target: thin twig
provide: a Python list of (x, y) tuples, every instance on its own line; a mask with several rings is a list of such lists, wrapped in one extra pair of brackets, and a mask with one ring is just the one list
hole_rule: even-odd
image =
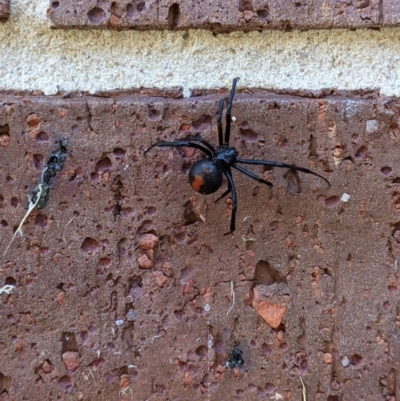
[[(119, 397), (121, 398), (129, 395), (133, 395), (133, 391), (131, 387), (129, 386), (125, 387), (125, 388), (120, 390), (119, 393)], [(127, 394), (128, 389), (130, 394)]]
[(253, 242), (257, 240), (254, 238), (244, 238), (242, 235), (242, 240), (245, 242), (252, 241)]
[(15, 286), (7, 284), (7, 285), (4, 286), (0, 288), (0, 293), (1, 295), (4, 291), (4, 293), (9, 294), (14, 290)]
[(24, 223), (32, 211), (34, 210), (38, 203), (41, 197), (43, 188), (43, 184), (39, 184), (38, 186), (39, 190), (35, 203), (32, 203), (31, 198), (29, 201), (29, 205), (27, 213), (25, 215), (19, 225), (11, 240), (6, 249), (3, 255), (4, 256), (5, 256), (11, 244), (15, 238), (18, 233), (22, 236), (23, 235), (22, 231), (22, 227)]
[(97, 384), (97, 382), (93, 373), (91, 369), (89, 367), (89, 373), (87, 375), (83, 374), (84, 379), (88, 381), (89, 380), (89, 376), (92, 376), (93, 379), (96, 384)]
[(63, 240), (65, 243), (65, 231), (67, 227), (77, 216), (75, 213), (74, 215), (68, 222), (65, 226), (63, 232)]
[(151, 338), (151, 343), (153, 343), (155, 339), (162, 337), (162, 335), (156, 335)]
[(304, 389), (302, 391), (303, 401), (307, 401), (306, 388), (303, 381), (301, 377), (300, 376), (300, 380), (302, 385), (302, 389)]
[(232, 305), (230, 309), (228, 311), (226, 315), (227, 317), (228, 315), (233, 308), (235, 304), (235, 299), (234, 284), (232, 280), (231, 283), (231, 289), (232, 301)]

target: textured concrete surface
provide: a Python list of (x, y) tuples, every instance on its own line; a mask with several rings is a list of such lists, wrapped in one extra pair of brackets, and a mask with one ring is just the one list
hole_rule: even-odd
[(229, 87), (234, 76), (241, 76), (239, 87), (258, 87), (270, 89), (317, 90), (324, 88), (348, 90), (367, 89), (380, 89), (383, 94), (400, 96), (400, 56), (398, 50), (400, 31), (395, 29), (346, 31), (270, 32), (235, 33), (214, 35), (207, 31), (170, 32), (100, 31), (50, 30), (46, 13), (48, 5), (47, 0), (14, 0), (11, 4), (11, 14), (8, 22), (0, 24), (0, 59), (7, 61), (0, 63), (0, 88), (10, 90), (41, 90), (46, 94), (54, 94), (60, 91), (87, 91), (91, 93), (116, 89), (184, 87), (185, 96), (189, 95), (191, 89)]
[(108, 0), (100, 2), (96, 0), (82, 2), (77, 0), (50, 0), (49, 4), (48, 15), (55, 27), (103, 28), (134, 29), (210, 29), (214, 32), (223, 32), (237, 30), (247, 31), (265, 29), (280, 29), (287, 30), (292, 29), (329, 28), (367, 28), (400, 25), (400, 8), (397, 0), (371, 0), (338, 1), (312, 0), (305, 1), (281, 0), (255, 0), (231, 0), (222, 2), (212, 1), (207, 2), (192, 0), (154, 0), (140, 1), (122, 0), (116, 1)]
[[(398, 160), (400, 101), (376, 96), (304, 98), (259, 93), (238, 95), (233, 110), (232, 143), (243, 157), (283, 161), (311, 168), (331, 180), (330, 188), (318, 179), (301, 173), (302, 194), (289, 194), (284, 169), (254, 168), (254, 172), (273, 182), (271, 190), (240, 174), (235, 174), (239, 202), (237, 231), (231, 236), (224, 236), (229, 223), (230, 201), (213, 203), (218, 195), (203, 196), (191, 191), (186, 172), (199, 154), (191, 149), (154, 149), (145, 157), (143, 152), (153, 141), (199, 135), (215, 144), (217, 103), (223, 94), (187, 99), (167, 99), (143, 96), (113, 98), (79, 97), (74, 98), (2, 95), (0, 99), (0, 292), (0, 400), (176, 400), (267, 399), (302, 400), (301, 376), (305, 384), (308, 400), (350, 401), (359, 400), (396, 400), (399, 394), (400, 350), (399, 346), (400, 168)], [(44, 208), (31, 214), (23, 228), (24, 237), (17, 237), (4, 256), (4, 249), (27, 208), (27, 196), (39, 181), (44, 166), (62, 138), (67, 140), (67, 157), (51, 183), (49, 200)], [(245, 364), (228, 370), (223, 366), (235, 348), (240, 349)]]

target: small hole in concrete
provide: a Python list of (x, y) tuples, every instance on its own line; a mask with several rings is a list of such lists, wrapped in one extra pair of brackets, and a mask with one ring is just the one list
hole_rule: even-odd
[(151, 206), (147, 208), (146, 211), (149, 216), (154, 216), (157, 212), (157, 211), (156, 207), (151, 207)]
[(362, 363), (363, 358), (360, 355), (356, 354), (352, 354), (350, 358), (350, 363), (355, 366), (360, 366)]
[(279, 346), (279, 350), (284, 351), (286, 351), (288, 348), (288, 344), (285, 342), (281, 343)]
[(69, 351), (78, 352), (78, 345), (77, 345), (75, 333), (69, 332), (63, 332), (61, 337), (62, 347), (61, 353), (64, 353)]
[(266, 20), (269, 16), (269, 10), (262, 9), (264, 10), (258, 10), (257, 13), (258, 18), (262, 20)]
[(43, 162), (44, 158), (43, 155), (39, 154), (35, 154), (34, 156), (33, 154), (33, 159), (36, 170), (41, 171), (43, 170)]
[(254, 285), (265, 285), (269, 286), (275, 283), (286, 283), (285, 279), (275, 268), (271, 267), (269, 263), (261, 259), (257, 264), (255, 270), (254, 278), (253, 279)]
[(175, 3), (170, 6), (168, 14), (168, 24), (170, 29), (175, 29), (179, 25), (181, 13), (180, 15), (180, 9), (179, 4)]
[(113, 2), (110, 9), (111, 13), (112, 14), (119, 18), (121, 18), (123, 14), (124, 11), (122, 7), (119, 3), (115, 2)]
[(308, 370), (308, 361), (305, 359), (303, 359), (300, 364), (300, 370), (302, 374), (306, 374)]
[(72, 393), (74, 389), (73, 386), (71, 378), (67, 375), (61, 377), (58, 381), (59, 386), (67, 393)]
[(6, 376), (2, 373), (0, 371), (0, 387), (1, 393), (8, 393), (12, 386), (12, 381), (11, 377)]
[[(276, 387), (271, 383), (266, 383), (265, 387), (264, 387), (266, 394), (270, 395), (274, 393), (276, 391)], [(272, 398), (274, 398), (273, 396)]]
[(99, 249), (100, 245), (99, 244), (95, 239), (88, 237), (83, 241), (81, 248), (82, 251), (88, 254), (91, 254), (95, 252)]
[(327, 401), (339, 401), (339, 397), (335, 395), (330, 395), (329, 397), (328, 395)]
[(272, 351), (271, 347), (267, 344), (265, 343), (263, 343), (261, 347), (261, 354), (267, 357), (271, 355)]
[(5, 281), (5, 285), (9, 285), (16, 286), (17, 282), (13, 277), (7, 277)]
[(175, 240), (178, 244), (182, 245), (182, 244), (186, 243), (187, 237), (186, 232), (184, 231), (182, 231), (175, 234)]
[(110, 266), (111, 262), (111, 259), (107, 257), (103, 257), (105, 258), (101, 258), (99, 262), (102, 267), (106, 267)]
[(332, 196), (330, 197), (325, 199), (325, 206), (328, 208), (332, 208), (337, 206), (340, 202), (340, 198), (336, 196)]
[(151, 105), (149, 105), (148, 116), (149, 119), (154, 121), (159, 119), (160, 117), (160, 112)]
[(89, 20), (92, 24), (100, 24), (106, 17), (104, 10), (98, 7), (96, 7), (89, 11), (87, 15)]
[(41, 143), (46, 142), (50, 141), (49, 140), (49, 137), (47, 133), (42, 131), (37, 135), (36, 140)]
[(95, 168), (96, 172), (101, 174), (108, 171), (112, 168), (112, 164), (111, 160), (107, 157), (101, 160), (97, 163)]
[(43, 228), (47, 226), (48, 220), (47, 216), (42, 214), (38, 214), (35, 219), (35, 225), (40, 227)]
[(359, 148), (355, 155), (355, 158), (359, 159), (363, 159), (366, 155), (367, 154), (367, 150), (368, 150), (366, 146), (361, 146), (363, 147)]
[(0, 146), (6, 148), (9, 146), (10, 142), (9, 125), (7, 124), (3, 125), (0, 125)]
[(196, 132), (207, 132), (211, 130), (212, 126), (212, 117), (209, 115), (202, 115), (198, 120), (194, 121), (192, 125)]
[(91, 173), (90, 178), (92, 184), (93, 184), (99, 181), (100, 176), (98, 175), (100, 174), (93, 172), (95, 173)]
[(251, 0), (240, 0), (239, 7), (240, 11), (245, 11), (245, 10), (249, 11), (253, 11), (253, 5)]
[(240, 129), (240, 133), (244, 141), (253, 142), (258, 141), (258, 136), (256, 132), (249, 128), (246, 128), (247, 122), (243, 123)]
[(392, 172), (392, 168), (387, 166), (386, 166), (382, 168), (381, 169), (381, 173), (386, 176), (389, 176)]
[(81, 342), (84, 343), (87, 341), (88, 337), (88, 332), (86, 331), (82, 331), (80, 334)]
[(126, 153), (125, 149), (117, 148), (113, 150), (113, 152), (116, 158), (120, 158), (124, 156)]

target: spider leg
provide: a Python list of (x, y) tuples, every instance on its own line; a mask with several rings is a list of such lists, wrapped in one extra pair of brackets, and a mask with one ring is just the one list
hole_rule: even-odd
[(159, 141), (150, 146), (149, 148), (144, 151), (144, 155), (145, 154), (155, 147), (170, 147), (168, 146), (175, 147), (189, 147), (198, 149), (202, 151), (211, 158), (213, 156), (213, 152), (210, 150), (202, 146), (195, 143), (191, 143), (188, 141), (183, 141), (169, 142)]
[(229, 99), (227, 104), (226, 117), (226, 121), (225, 138), (224, 145), (227, 146), (229, 145), (230, 136), (231, 124), (231, 112), (234, 95), (237, 82), (240, 78), (236, 78), (233, 80), (232, 87), (230, 93)]
[(232, 176), (230, 170), (226, 171), (223, 171), (228, 181), (232, 195), (232, 209), (230, 226), (230, 230), (229, 232), (224, 234), (224, 235), (228, 235), (234, 232), (235, 230), (235, 219), (237, 208), (237, 197), (235, 188)]
[(192, 141), (197, 142), (195, 141), (200, 142), (212, 152), (215, 153), (216, 151), (214, 147), (207, 141), (204, 139), (200, 137), (193, 137), (191, 138), (184, 138), (181, 140), (185, 140), (190, 142)]
[(216, 203), (227, 195), (231, 192), (231, 188), (229, 184), (228, 183), (228, 189), (226, 191), (225, 190), (223, 194), (214, 201), (214, 203)]
[(314, 172), (309, 169), (302, 167), (298, 167), (294, 165), (285, 164), (285, 163), (269, 161), (265, 160), (261, 160), (245, 159), (237, 158), (236, 161), (238, 163), (253, 165), (262, 165), (276, 167), (284, 168), (288, 168), (306, 173), (311, 174), (318, 177), (322, 179), (330, 186), (331, 186), (330, 182), (324, 177)]
[(222, 100), (219, 101), (219, 105), (218, 109), (217, 120), (218, 133), (219, 145), (220, 147), (223, 146), (223, 138), (222, 119), (222, 114), (224, 102), (223, 98)]
[(247, 170), (240, 166), (234, 165), (233, 164), (233, 168), (237, 169), (237, 170), (251, 178), (261, 183), (265, 184), (269, 187), (271, 188), (273, 185), (273, 184), (259, 177), (255, 174)]

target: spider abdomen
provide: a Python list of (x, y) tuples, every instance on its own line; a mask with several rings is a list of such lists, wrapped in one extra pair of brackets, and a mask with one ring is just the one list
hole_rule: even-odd
[(189, 180), (190, 184), (195, 191), (204, 194), (211, 194), (217, 191), (222, 185), (223, 173), (222, 169), (218, 162), (208, 159), (200, 159), (193, 164), (190, 169), (189, 174)]

